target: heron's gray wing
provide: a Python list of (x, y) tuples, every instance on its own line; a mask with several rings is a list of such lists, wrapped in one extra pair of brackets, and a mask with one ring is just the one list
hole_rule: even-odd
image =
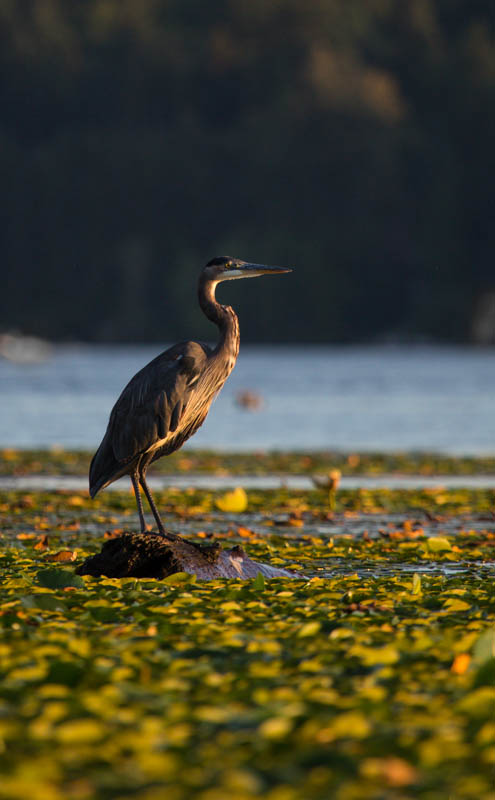
[(121, 463), (128, 463), (140, 454), (144, 453), (175, 431), (179, 426), (195, 386), (205, 368), (208, 357), (206, 348), (195, 342), (186, 342), (174, 346), (157, 357), (136, 374), (124, 389), (111, 412), (108, 429), (115, 458)]

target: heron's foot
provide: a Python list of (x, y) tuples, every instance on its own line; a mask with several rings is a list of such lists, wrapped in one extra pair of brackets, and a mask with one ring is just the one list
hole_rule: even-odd
[(171, 541), (177, 541), (181, 539), (181, 536), (170, 531), (162, 527), (158, 527), (160, 528), (156, 531), (154, 530), (150, 532), (154, 535), (160, 536), (167, 539)]

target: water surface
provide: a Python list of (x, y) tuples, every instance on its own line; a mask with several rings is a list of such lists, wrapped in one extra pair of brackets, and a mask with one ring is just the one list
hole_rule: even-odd
[[(204, 427), (193, 437), (189, 446), (230, 450), (287, 449), (398, 450), (432, 450), (453, 454), (485, 454), (495, 452), (495, 350), (465, 348), (360, 346), (242, 347), (236, 367), (212, 408)], [(103, 435), (110, 410), (125, 383), (140, 368), (164, 348), (160, 347), (61, 346), (54, 349), (53, 358), (39, 365), (19, 365), (0, 360), (0, 446), (32, 448), (60, 445), (69, 448), (95, 448)], [(236, 395), (247, 388), (263, 398), (260, 411), (246, 411), (236, 403)]]

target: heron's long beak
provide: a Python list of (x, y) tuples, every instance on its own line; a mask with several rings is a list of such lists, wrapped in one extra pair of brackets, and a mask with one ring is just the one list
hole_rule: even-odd
[(232, 279), (254, 277), (262, 275), (280, 274), (285, 273), (292, 272), (292, 269), (283, 267), (271, 267), (266, 265), (243, 262), (228, 270), (223, 273), (222, 279)]

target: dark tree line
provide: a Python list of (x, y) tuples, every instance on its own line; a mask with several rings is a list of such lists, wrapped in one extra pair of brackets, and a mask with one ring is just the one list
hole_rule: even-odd
[(2, 248), (1, 326), (60, 339), (109, 340), (161, 340), (209, 333), (195, 305), (194, 288), (199, 267), (213, 255), (226, 254), (297, 268), (289, 280), (233, 284), (221, 294), (238, 306), (244, 339), (280, 341), (348, 341), (390, 336), (467, 341), (483, 297), (495, 289), (494, 251), (495, 17), (492, 0), (248, 0), (23, 0), (8, 0), (0, 5), (0, 140)]

